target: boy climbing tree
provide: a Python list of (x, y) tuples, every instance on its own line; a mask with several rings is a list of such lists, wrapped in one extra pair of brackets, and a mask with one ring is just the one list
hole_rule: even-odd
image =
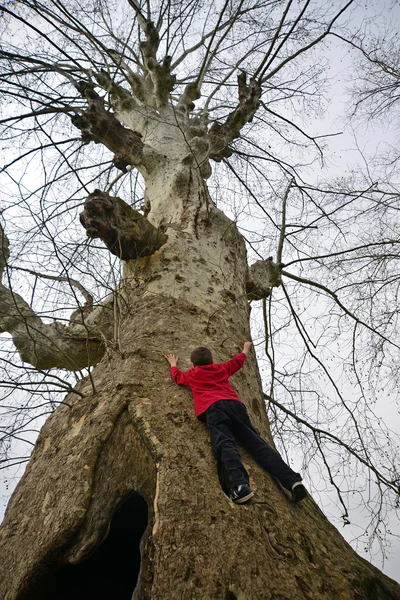
[(243, 366), (253, 342), (245, 342), (242, 351), (230, 360), (220, 364), (214, 363), (211, 351), (206, 347), (197, 347), (191, 354), (192, 369), (182, 373), (177, 367), (178, 357), (173, 354), (165, 355), (171, 367), (171, 376), (177, 384), (189, 386), (192, 390), (195, 410), (197, 418), (206, 420), (210, 433), (211, 444), (219, 463), (226, 474), (230, 483), (229, 498), (236, 503), (246, 503), (254, 494), (249, 485), (249, 476), (241, 460), (240, 455), (235, 445), (235, 437), (242, 442), (265, 470), (277, 478), (283, 486), (292, 493), (293, 498), (296, 502), (306, 498), (306, 491), (301, 481), (301, 476), (292, 470), (255, 430), (250, 420), (245, 406), (229, 382), (229, 378)]

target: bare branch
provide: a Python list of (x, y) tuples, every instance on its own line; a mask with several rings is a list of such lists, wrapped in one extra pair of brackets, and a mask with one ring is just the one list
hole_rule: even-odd
[(380, 333), (380, 332), (364, 321), (360, 319), (343, 305), (343, 304), (338, 298), (337, 294), (324, 285), (305, 278), (300, 277), (290, 273), (282, 269), (281, 274), (289, 278), (306, 284), (319, 289), (325, 292), (328, 296), (332, 297), (337, 304), (344, 312), (346, 314), (357, 323), (363, 326), (378, 336), (389, 344), (399, 349), (400, 349), (400, 346)]
[[(268, 50), (265, 56), (258, 67), (254, 73), (254, 77), (257, 77), (261, 71), (261, 77), (262, 79), (263, 70), (279, 36), (292, 3), (292, 0), (289, 0), (284, 10), (279, 24), (275, 31), (275, 33)], [(295, 23), (298, 22), (301, 17), (301, 15), (304, 11), (309, 3), (309, 0), (308, 0), (305, 6), (297, 19)], [(295, 25), (294, 23), (292, 30)], [(274, 59), (276, 52), (273, 57)]]
[(281, 228), (277, 251), (277, 257), (276, 261), (278, 265), (282, 262), (282, 256), (283, 246), (285, 238), (286, 228), (286, 209), (287, 201), (289, 194), (291, 188), (293, 184), (293, 180), (291, 180), (288, 185), (283, 198), (282, 205), (282, 215)]
[(355, 450), (347, 443), (328, 431), (312, 425), (308, 421), (297, 415), (270, 396), (264, 393), (264, 398), (282, 411), (284, 412), (297, 422), (303, 425), (313, 432), (313, 434), (326, 438), (343, 447), (360, 462), (365, 465), (368, 469), (372, 471), (380, 482), (389, 487), (398, 493), (398, 484), (388, 479), (369, 461)]
[(348, 9), (351, 4), (353, 4), (354, 0), (349, 0), (345, 5), (335, 16), (331, 21), (324, 32), (314, 40), (283, 60), (280, 64), (269, 73), (264, 76), (266, 70), (265, 68), (260, 78), (262, 83), (263, 83), (275, 76), (286, 64), (292, 61), (300, 55), (303, 54), (313, 47), (320, 43), (325, 37), (331, 33), (332, 28), (335, 23), (344, 12)]
[[(0, 332), (7, 332), (11, 334), (14, 343), (23, 361), (28, 363), (39, 369), (44, 370), (56, 367), (74, 371), (96, 364), (104, 354), (103, 336), (108, 327), (109, 318), (103, 321), (109, 310), (107, 302), (95, 309), (89, 316), (88, 322), (66, 326), (58, 322), (49, 324), (44, 322), (30, 307), (26, 301), (18, 294), (0, 283)], [(7, 274), (8, 246), (8, 240), (0, 224), (2, 247), (0, 254), (0, 264)]]
[(126, 170), (127, 165), (139, 166), (145, 166), (149, 168), (150, 162), (146, 161), (145, 146), (141, 140), (141, 134), (126, 128), (119, 122), (113, 114), (105, 110), (104, 105), (104, 99), (99, 96), (94, 90), (94, 85), (86, 82), (80, 82), (78, 88), (80, 92), (88, 101), (88, 109), (81, 115), (72, 117), (72, 123), (82, 131), (82, 140), (88, 143), (93, 140), (96, 143), (102, 143), (115, 154), (114, 162), (116, 166), (122, 170)]
[(93, 303), (93, 297), (85, 288), (81, 283), (74, 279), (67, 276), (66, 277), (60, 276), (55, 276), (47, 274), (39, 273), (35, 271), (21, 267), (17, 267), (13, 266), (8, 268), (15, 270), (28, 273), (33, 275), (36, 277), (52, 280), (54, 281), (67, 282), (72, 286), (77, 288), (85, 298), (85, 307), (92, 307)]

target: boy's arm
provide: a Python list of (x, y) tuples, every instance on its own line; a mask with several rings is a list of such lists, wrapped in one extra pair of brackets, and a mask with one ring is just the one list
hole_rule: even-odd
[(242, 367), (246, 359), (252, 345), (252, 342), (245, 342), (243, 348), (242, 352), (237, 355), (229, 361), (223, 364), (227, 371), (228, 377), (232, 376), (236, 372)]
[(168, 361), (170, 365), (170, 372), (171, 376), (176, 383), (180, 385), (189, 385), (187, 373), (180, 371), (177, 367), (178, 360), (178, 356), (173, 354), (165, 355), (165, 357)]

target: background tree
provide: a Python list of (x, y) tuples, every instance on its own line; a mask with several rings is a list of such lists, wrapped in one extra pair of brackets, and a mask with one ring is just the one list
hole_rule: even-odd
[[(258, 498), (248, 507), (232, 506), (219, 487), (204, 427), (193, 418), (189, 392), (175, 388), (161, 353), (171, 350), (187, 357), (192, 347), (202, 342), (214, 349), (216, 360), (227, 360), (249, 336), (249, 300), (264, 300), (265, 346), (274, 382), (267, 395), (277, 425), (285, 414), (298, 434), (311, 429), (312, 440), (306, 460), (318, 450), (347, 510), (328, 455), (330, 448), (344, 448), (374, 475), (380, 497), (394, 503), (399, 489), (393, 444), (380, 455), (371, 453), (372, 439), (380, 453), (382, 444), (360, 421), (368, 406), (345, 399), (326, 363), (330, 333), (352, 330), (353, 375), (364, 390), (356, 356), (369, 335), (365, 369), (397, 344), (392, 321), (371, 317), (364, 289), (377, 293), (373, 279), (365, 281), (363, 268), (372, 260), (389, 267), (397, 236), (382, 235), (354, 246), (351, 223), (373, 212), (393, 223), (391, 214), (382, 210), (387, 191), (369, 185), (325, 188), (306, 185), (303, 173), (321, 151), (319, 143), (285, 115), (288, 103), (308, 118), (319, 106), (324, 64), (314, 53), (353, 2), (334, 7), (315, 3), (228, 1), (212, 7), (201, 3), (131, 2), (114, 5), (100, 3), (20, 2), (3, 5), (2, 79), (6, 100), (3, 122), (8, 174), (2, 240), (0, 327), (9, 333), (24, 365), (11, 352), (4, 364), (5, 379), (14, 383), (19, 392), (7, 409), (10, 421), (4, 435), (5, 462), (24, 460), (9, 453), (9, 440), (25, 435), (40, 406), (61, 403), (43, 427), (25, 474), (11, 499), (2, 530), (2, 591), (6, 598), (57, 598), (91, 594), (98, 597), (141, 598), (356, 598), (400, 598), (398, 586), (356, 555), (310, 500), (297, 508), (244, 452)], [(260, 432), (271, 439), (255, 357), (234, 381)], [(288, 362), (278, 361), (276, 342), (290, 319), (299, 328), (302, 355), (292, 343)], [(318, 291), (314, 316), (329, 332), (309, 334), (300, 306), (304, 288)], [(347, 439), (320, 424), (344, 413)], [(82, 243), (82, 229), (77, 227), (78, 213), (90, 240), (101, 239), (113, 257), (94, 242)], [(356, 257), (358, 281), (337, 258)], [(310, 374), (320, 368), (327, 381), (318, 389)], [(246, 237), (254, 261), (249, 268), (245, 248)], [(346, 278), (338, 288), (334, 283), (334, 271)], [(220, 165), (209, 184), (211, 161)], [(320, 315), (321, 294), (329, 300)], [(282, 402), (284, 388), (294, 405)], [(138, 544), (143, 533), (139, 574)], [(69, 391), (63, 401), (53, 391)], [(351, 245), (337, 249), (338, 238)], [(315, 335), (327, 344), (316, 347)], [(332, 405), (324, 402), (335, 391)]]

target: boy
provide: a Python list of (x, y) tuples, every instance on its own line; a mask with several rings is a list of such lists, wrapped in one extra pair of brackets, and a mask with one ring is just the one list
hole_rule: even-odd
[(206, 420), (210, 433), (211, 443), (218, 460), (227, 474), (230, 483), (229, 498), (236, 503), (245, 503), (255, 494), (249, 487), (249, 476), (242, 463), (235, 445), (235, 437), (241, 441), (264, 469), (278, 479), (283, 486), (292, 493), (292, 497), (296, 502), (305, 498), (307, 494), (301, 482), (301, 476), (293, 471), (271, 447), (261, 438), (252, 425), (244, 405), (227, 380), (243, 366), (252, 345), (252, 342), (244, 342), (243, 351), (226, 363), (214, 364), (211, 351), (205, 347), (196, 348), (191, 354), (192, 369), (182, 373), (177, 367), (178, 357), (172, 353), (164, 357), (169, 361), (171, 375), (176, 384), (189, 386), (192, 390), (196, 417)]

